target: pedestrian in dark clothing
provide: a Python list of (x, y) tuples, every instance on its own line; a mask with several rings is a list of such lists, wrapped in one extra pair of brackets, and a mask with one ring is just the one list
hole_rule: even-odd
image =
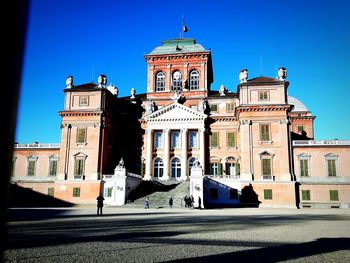
[(201, 204), (201, 197), (198, 197), (198, 209), (202, 209)]
[(191, 194), (190, 201), (190, 207), (193, 207), (194, 205), (194, 198)]
[(147, 197), (144, 204), (145, 208), (145, 209), (149, 209), (149, 202)]
[(103, 205), (104, 198), (102, 194), (101, 194), (96, 198), (97, 202), (97, 215), (102, 215), (102, 211), (104, 204)]
[(173, 204), (173, 199), (174, 198), (170, 197), (169, 202), (169, 207), (172, 208)]

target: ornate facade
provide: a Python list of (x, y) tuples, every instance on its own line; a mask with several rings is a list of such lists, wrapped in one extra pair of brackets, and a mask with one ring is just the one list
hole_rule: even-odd
[[(118, 98), (118, 89), (111, 85), (107, 86), (107, 77), (101, 74), (97, 84), (91, 83), (74, 86), (72, 75), (67, 78), (64, 109), (59, 113), (62, 118), (60, 145), (43, 147), (39, 144), (30, 146), (17, 144), (15, 148), (13, 183), (73, 203), (92, 203), (100, 192), (104, 191), (106, 199), (115, 204), (124, 204), (131, 190), (135, 188), (138, 180), (177, 181), (191, 181), (191, 192), (202, 198), (205, 207), (257, 203), (261, 206), (278, 207), (311, 207), (315, 206), (330, 207), (348, 207), (350, 202), (350, 168), (347, 164), (350, 160), (350, 141), (314, 141), (313, 122), (315, 118), (299, 100), (288, 95), (289, 84), (285, 67), (279, 69), (277, 78), (259, 77), (249, 79), (247, 68), (240, 71), (236, 93), (222, 85), (218, 91), (211, 90), (213, 75), (211, 53), (193, 39), (182, 38), (165, 41), (145, 56), (147, 67), (147, 93), (137, 94), (135, 88), (131, 89), (130, 96)], [(123, 166), (117, 164), (123, 158)], [(256, 199), (249, 198), (247, 192)]]

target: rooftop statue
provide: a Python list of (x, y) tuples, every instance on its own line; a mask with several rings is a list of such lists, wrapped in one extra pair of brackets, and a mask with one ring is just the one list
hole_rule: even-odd
[(111, 83), (111, 84), (108, 85), (107, 88), (112, 94), (113, 95), (116, 97), (118, 96), (119, 92), (118, 88)]
[(278, 79), (282, 81), (284, 81), (287, 77), (287, 75), (286, 68), (282, 67), (281, 66), (278, 70)]
[(247, 82), (248, 76), (248, 69), (242, 69), (240, 72), (239, 76), (240, 82), (241, 83)]
[(68, 76), (66, 80), (66, 88), (72, 88), (74, 86), (73, 83), (73, 76)]
[(225, 95), (226, 87), (225, 89), (224, 85), (221, 85), (219, 89), (220, 96), (225, 96)]
[(107, 79), (106, 75), (101, 74), (100, 76), (99, 74), (98, 81), (98, 87), (101, 88), (106, 88), (107, 83)]
[(130, 98), (133, 99), (135, 99), (136, 89), (135, 88), (131, 88), (130, 92), (131, 94)]

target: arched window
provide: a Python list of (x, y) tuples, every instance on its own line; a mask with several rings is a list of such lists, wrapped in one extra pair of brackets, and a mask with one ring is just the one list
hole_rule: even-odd
[(156, 85), (155, 89), (156, 93), (158, 91), (164, 91), (165, 89), (165, 74), (162, 72), (158, 72), (156, 75)]
[(189, 85), (189, 89), (192, 90), (198, 90), (199, 88), (199, 74), (197, 70), (194, 70), (190, 72), (190, 77), (189, 81), (190, 81)]
[(182, 76), (180, 71), (175, 71), (172, 76), (172, 90), (175, 91), (181, 91), (182, 89)]
[(174, 157), (171, 162), (171, 177), (174, 178), (179, 178), (181, 175), (181, 162), (179, 158), (178, 157)]
[(154, 177), (162, 177), (163, 175), (163, 160), (159, 157), (157, 157), (154, 161)]
[(191, 169), (193, 166), (195, 161), (198, 160), (196, 157), (191, 157), (188, 161), (188, 173), (189, 177), (191, 174)]

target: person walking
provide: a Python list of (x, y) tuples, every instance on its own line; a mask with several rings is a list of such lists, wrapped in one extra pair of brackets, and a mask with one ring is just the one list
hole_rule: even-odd
[(149, 201), (147, 197), (144, 204), (144, 208), (146, 209), (149, 209)]
[(198, 209), (202, 209), (202, 202), (201, 197), (198, 197)]
[(173, 204), (173, 199), (174, 198), (170, 197), (169, 202), (169, 207), (172, 208)]
[(104, 198), (102, 194), (101, 194), (96, 198), (97, 202), (97, 215), (102, 215), (102, 210), (104, 205), (103, 200), (104, 202)]

